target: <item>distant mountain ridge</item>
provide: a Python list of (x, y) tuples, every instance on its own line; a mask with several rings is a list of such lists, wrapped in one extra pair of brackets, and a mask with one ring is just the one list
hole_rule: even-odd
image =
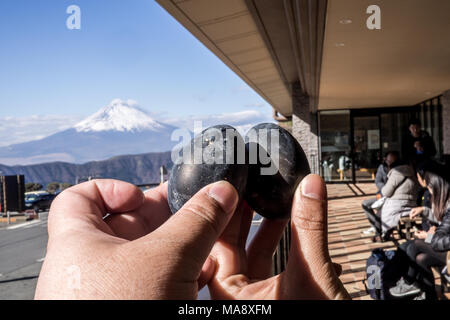
[[(267, 114), (254, 110), (245, 110), (237, 112), (212, 115), (207, 114), (191, 116), (176, 115), (172, 118), (166, 118), (160, 121), (154, 119), (151, 113), (139, 107), (137, 102), (133, 100), (114, 99), (107, 105), (88, 117), (69, 128), (37, 140), (11, 144), (0, 148), (0, 163), (7, 166), (30, 165), (53, 162), (60, 162), (80, 164), (92, 161), (102, 161), (121, 155), (141, 154), (153, 152), (168, 152), (181, 141), (172, 141), (172, 135), (179, 129), (184, 129), (182, 136), (188, 131), (191, 137), (197, 129), (196, 124), (200, 123), (203, 128), (221, 124), (228, 124), (233, 126), (243, 135), (253, 126), (259, 123), (275, 121)], [(30, 137), (40, 136), (42, 127), (36, 127)], [(19, 121), (12, 118), (8, 122), (9, 127), (14, 128), (14, 124)], [(3, 130), (3, 143), (8, 140), (7, 130)], [(51, 124), (46, 122), (45, 132), (49, 132)], [(28, 131), (34, 125), (29, 125)], [(20, 125), (16, 130), (20, 131)]]
[(109, 105), (101, 109), (97, 112), (75, 125), (74, 128), (77, 132), (96, 132), (107, 131), (130, 132), (140, 132), (146, 130), (156, 132), (162, 132), (169, 128), (174, 128), (171, 126), (167, 125), (155, 120), (149, 116), (147, 112), (139, 108), (137, 102), (133, 100), (124, 101), (120, 99), (114, 99)]
[(1, 175), (10, 175), (21, 174), (25, 175), (25, 182), (31, 182), (40, 183), (45, 186), (49, 183), (54, 181), (62, 183), (64, 182), (74, 184), (77, 179), (85, 179), (90, 176), (100, 178), (108, 178), (121, 180), (136, 184), (158, 183), (160, 180), (160, 168), (163, 164), (169, 171), (173, 165), (171, 158), (171, 152), (162, 152), (160, 153), (150, 153), (134, 155), (129, 155), (117, 156), (107, 160), (101, 161), (94, 161), (82, 164), (76, 164), (64, 162), (58, 162), (19, 166), (10, 166), (0, 165), (0, 169)]
[(22, 164), (26, 165), (47, 162), (61, 161), (75, 163), (84, 163), (89, 161), (104, 160), (118, 155), (129, 154), (140, 154), (148, 152), (163, 152), (171, 150), (177, 142), (171, 140), (171, 136), (176, 127), (154, 120), (148, 113), (138, 107), (136, 102), (132, 100), (124, 101), (116, 98), (108, 105), (71, 128), (54, 134), (42, 139), (8, 146), (0, 148), (0, 164), (13, 165)]

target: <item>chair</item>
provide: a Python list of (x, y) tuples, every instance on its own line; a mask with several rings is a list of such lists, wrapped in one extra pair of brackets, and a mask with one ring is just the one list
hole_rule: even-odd
[(442, 293), (445, 293), (450, 292), (450, 250), (447, 254), (447, 265), (442, 269), (441, 274), (441, 289)]
[(450, 292), (450, 275), (448, 271), (448, 267), (446, 266), (442, 269), (441, 274), (441, 289), (442, 293), (445, 293)]
[(359, 170), (362, 172), (366, 172), (370, 174), (371, 174), (371, 179), (374, 180), (375, 180), (375, 175), (376, 169), (368, 168), (360, 168)]
[(416, 224), (416, 220), (415, 219), (411, 219), (409, 216), (405, 216), (400, 218), (399, 224), (397, 228), (400, 236), (401, 238), (405, 238), (407, 240), (411, 240), (413, 237), (414, 231), (413, 229)]

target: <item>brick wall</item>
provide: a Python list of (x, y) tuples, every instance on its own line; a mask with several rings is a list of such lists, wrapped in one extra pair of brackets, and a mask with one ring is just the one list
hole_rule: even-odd
[(299, 142), (308, 158), (312, 174), (313, 173), (319, 173), (319, 154), (317, 126), (317, 113), (310, 113), (309, 97), (301, 92), (299, 85), (295, 84), (293, 87), (293, 105), (292, 128), (292, 134)]

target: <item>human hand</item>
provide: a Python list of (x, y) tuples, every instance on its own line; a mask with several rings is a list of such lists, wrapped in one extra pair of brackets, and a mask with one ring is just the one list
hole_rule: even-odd
[(376, 195), (376, 199), (378, 200), (382, 198), (380, 197), (382, 197), (380, 193), (378, 193)]
[[(94, 180), (70, 188), (61, 193), (52, 203), (48, 223), (49, 240), (45, 260), (39, 277), (35, 295), (35, 299), (196, 299), (199, 288), (213, 275), (215, 265), (207, 258), (215, 241), (225, 228), (237, 206), (238, 198), (236, 190), (227, 182), (220, 182), (207, 186), (201, 190), (172, 217), (167, 202), (167, 183), (143, 194), (136, 186), (124, 182), (113, 180)], [(111, 214), (104, 218), (107, 213)]]
[(417, 141), (414, 143), (414, 147), (415, 147), (417, 151), (422, 152), (424, 151), (424, 149), (421, 143), (419, 142), (421, 141)]
[(424, 210), (424, 207), (418, 207), (411, 209), (411, 210), (409, 215), (411, 219), (413, 219), (418, 216), (422, 214)]
[(436, 230), (436, 227), (435, 226), (431, 226), (428, 231), (429, 234), (434, 234)]
[(264, 219), (247, 250), (245, 245), (252, 218), (252, 211), (245, 203), (238, 208), (227, 227), (214, 246), (211, 255), (216, 265), (216, 271), (208, 285), (212, 299), (351, 299), (338, 277), (337, 265), (333, 264), (329, 255), (327, 243), (327, 204), (326, 187), (322, 179), (316, 175), (308, 175), (296, 191), (293, 202), (291, 217), (291, 245), (287, 267), (285, 271), (278, 275), (272, 277), (272, 257), (288, 221), (272, 220)]
[(422, 240), (427, 238), (427, 232), (425, 231), (418, 231), (416, 232), (415, 233), (415, 238), (418, 239), (422, 239)]

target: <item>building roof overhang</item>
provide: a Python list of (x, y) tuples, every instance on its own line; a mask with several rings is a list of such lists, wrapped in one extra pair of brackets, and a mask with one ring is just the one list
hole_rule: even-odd
[[(398, 0), (394, 1), (376, 0), (176, 0), (156, 0), (167, 11), (280, 113), (286, 116), (292, 115), (292, 88), (295, 83), (311, 98), (311, 111), (333, 109), (413, 105), (437, 95), (450, 88), (450, 0)], [(369, 30), (365, 24), (369, 15), (366, 11), (369, 6), (375, 4), (381, 8), (381, 30)]]

